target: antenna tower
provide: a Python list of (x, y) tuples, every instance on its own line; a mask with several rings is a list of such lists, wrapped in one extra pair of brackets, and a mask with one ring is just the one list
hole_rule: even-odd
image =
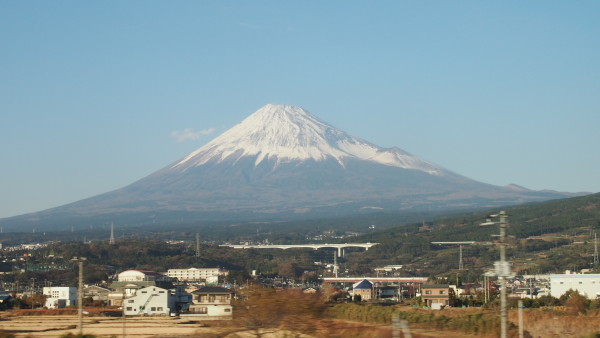
[(200, 238), (199, 233), (196, 233), (196, 257), (200, 257)]
[(111, 225), (111, 230), (110, 235), (109, 244), (115, 244), (114, 229), (114, 222), (112, 222)]

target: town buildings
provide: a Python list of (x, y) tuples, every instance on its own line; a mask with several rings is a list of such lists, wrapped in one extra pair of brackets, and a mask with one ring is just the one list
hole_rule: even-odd
[(123, 298), (129, 298), (135, 296), (139, 290), (150, 286), (154, 286), (166, 289), (171, 289), (174, 287), (169, 277), (155, 271), (137, 270), (127, 270), (117, 274), (117, 281), (116, 281), (109, 285), (112, 290), (108, 295), (109, 304), (113, 306), (121, 306)]
[(550, 292), (552, 296), (557, 298), (566, 293), (570, 289), (578, 291), (582, 295), (590, 299), (595, 299), (600, 296), (600, 274), (572, 274), (554, 274), (550, 276), (551, 287)]
[(47, 296), (44, 306), (49, 309), (58, 308), (63, 308), (67, 306), (77, 305), (77, 287), (43, 287), (43, 294)]
[(122, 272), (117, 275), (117, 281), (122, 282), (132, 282), (153, 281), (167, 281), (168, 277), (160, 273), (154, 271), (138, 270), (127, 270)]
[(450, 295), (450, 286), (447, 284), (424, 284), (422, 287), (422, 291), (421, 296), (424, 303), (429, 307), (433, 309), (440, 309), (445, 306), (449, 305)]
[(187, 311), (192, 296), (186, 293), (180, 288), (166, 289), (155, 286), (149, 286), (138, 290), (134, 296), (124, 299), (123, 306), (125, 315), (164, 315), (177, 314), (183, 311)]
[(226, 276), (228, 272), (219, 268), (192, 268), (185, 269), (169, 269), (167, 272), (167, 276), (174, 279), (177, 279), (177, 281), (202, 281), (208, 284), (217, 284), (219, 280), (219, 276)]
[(189, 307), (189, 315), (205, 317), (222, 318), (231, 318), (232, 314), (232, 307), (231, 303), (233, 298), (233, 292), (229, 289), (221, 287), (211, 286), (206, 286), (192, 292), (192, 303)]
[(363, 301), (367, 301), (373, 299), (373, 284), (367, 280), (365, 278), (364, 280), (353, 285), (353, 292), (352, 294), (355, 299), (359, 299)]
[(95, 285), (88, 285), (83, 287), (83, 294), (84, 298), (92, 298), (92, 300), (97, 301), (101, 301), (105, 303), (106, 304), (108, 304), (108, 296), (111, 292), (111, 290), (107, 288)]

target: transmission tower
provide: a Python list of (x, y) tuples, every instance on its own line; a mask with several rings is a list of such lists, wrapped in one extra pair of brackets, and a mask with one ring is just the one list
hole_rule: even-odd
[(599, 257), (597, 241), (596, 233), (594, 233), (594, 251), (593, 264), (595, 265), (599, 264)]
[(112, 245), (115, 244), (114, 227), (114, 222), (112, 222), (111, 225), (111, 229), (109, 243), (110, 244)]
[(459, 259), (458, 268), (459, 272), (464, 270), (463, 255), (463, 245), (473, 245), (477, 242), (471, 241), (463, 241), (461, 242), (431, 242), (432, 244), (445, 245), (459, 245)]

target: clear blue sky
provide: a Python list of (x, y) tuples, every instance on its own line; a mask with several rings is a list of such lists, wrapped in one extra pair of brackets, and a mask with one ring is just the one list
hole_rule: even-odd
[(384, 147), (395, 146), (468, 177), (496, 185), (519, 184), (529, 188), (600, 192), (600, 1), (162, 1), (5, 1), (0, 4), (0, 218), (57, 206), (125, 186), (188, 154), (267, 103), (300, 105), (323, 120), (358, 137)]

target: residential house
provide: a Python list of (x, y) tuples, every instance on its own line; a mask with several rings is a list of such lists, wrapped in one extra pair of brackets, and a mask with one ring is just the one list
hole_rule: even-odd
[(121, 306), (123, 298), (129, 298), (135, 296), (140, 289), (152, 286), (159, 287), (165, 289), (170, 289), (174, 288), (169, 277), (154, 271), (136, 270), (127, 270), (118, 274), (117, 281), (112, 283), (109, 287), (114, 291), (109, 292), (108, 297), (109, 304), (112, 306)]
[(77, 305), (77, 287), (43, 287), (43, 294), (47, 296), (46, 301), (44, 306), (49, 309), (59, 308), (63, 308), (67, 306)]
[(193, 292), (192, 304), (189, 307), (189, 315), (206, 317), (223, 318), (232, 318), (232, 307), (231, 303), (233, 298), (233, 291), (227, 288), (212, 286), (205, 286)]
[(429, 307), (433, 309), (440, 309), (444, 306), (449, 305), (450, 297), (450, 293), (451, 287), (447, 284), (424, 284), (422, 287), (422, 291), (421, 296), (424, 303)]
[(365, 279), (364, 280), (353, 285), (352, 296), (355, 297), (360, 296), (361, 301), (367, 301), (373, 299), (373, 287), (372, 283)]
[(139, 289), (135, 295), (129, 298), (125, 298), (123, 302), (124, 314), (129, 316), (134, 315), (162, 315), (177, 314), (183, 311), (187, 311), (192, 296), (184, 292), (180, 288), (166, 289), (155, 286), (150, 286)]

